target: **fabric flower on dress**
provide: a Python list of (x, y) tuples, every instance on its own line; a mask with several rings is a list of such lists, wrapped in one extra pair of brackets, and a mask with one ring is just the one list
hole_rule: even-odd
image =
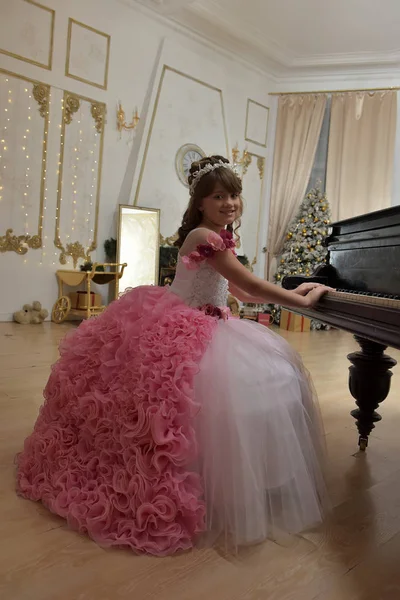
[(235, 244), (232, 233), (227, 230), (222, 230), (219, 235), (211, 231), (207, 238), (207, 243), (198, 245), (196, 249), (188, 255), (182, 257), (182, 261), (188, 269), (193, 270), (198, 269), (201, 263), (215, 256), (216, 252), (228, 249), (232, 250), (234, 253)]
[(235, 241), (234, 241), (232, 232), (228, 230), (225, 229), (221, 231), (220, 236), (222, 239), (224, 243), (226, 249), (234, 249), (235, 247)]
[(200, 263), (204, 261), (205, 259), (198, 251), (194, 251), (187, 256), (182, 256), (181, 259), (183, 263), (187, 268), (191, 270), (195, 270), (199, 267)]
[(230, 316), (230, 312), (229, 308), (225, 307), (218, 307), (211, 304), (207, 304), (200, 307), (199, 306), (199, 310), (203, 312), (207, 316), (215, 317), (215, 318), (224, 320), (228, 320)]

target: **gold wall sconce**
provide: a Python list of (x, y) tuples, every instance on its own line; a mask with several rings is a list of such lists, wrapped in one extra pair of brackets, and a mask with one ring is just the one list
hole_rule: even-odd
[(130, 131), (135, 129), (140, 119), (137, 109), (134, 111), (131, 123), (127, 123), (126, 120), (125, 112), (122, 107), (121, 103), (119, 101), (117, 112), (117, 129), (121, 134), (123, 130)]
[(232, 153), (232, 161), (234, 166), (241, 167), (243, 176), (247, 173), (248, 168), (252, 161), (252, 156), (247, 149), (244, 150), (242, 155), (240, 158), (240, 152), (237, 144), (235, 148), (233, 148)]

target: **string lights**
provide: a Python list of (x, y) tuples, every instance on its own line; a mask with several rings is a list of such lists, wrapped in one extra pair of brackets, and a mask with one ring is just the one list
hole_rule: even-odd
[[(0, 130), (0, 206), (7, 210), (14, 210), (13, 219), (18, 218), (23, 234), (29, 236), (29, 248), (41, 248), (38, 264), (59, 265), (59, 249), (48, 242), (51, 237), (46, 230), (51, 225), (47, 219), (49, 194), (55, 189), (47, 181), (48, 168), (47, 163), (47, 141), (50, 130), (50, 101), (48, 87), (44, 102), (38, 97), (36, 84), (32, 85), (23, 80), (22, 86), (17, 88), (12, 85), (14, 78), (2, 76), (1, 81), (9, 86), (3, 89), (2, 126)], [(94, 242), (96, 226), (96, 206), (102, 130), (93, 110), (94, 103), (75, 97), (81, 111), (71, 110), (72, 121), (57, 124), (60, 132), (60, 146), (54, 167), (57, 175), (57, 203), (55, 216), (59, 243), (65, 235), (66, 246), (78, 244), (88, 247)], [(38, 160), (38, 122), (36, 118), (36, 101), (39, 105), (38, 113), (44, 120), (44, 136), (41, 149), (40, 160)], [(38, 182), (40, 186), (41, 209), (37, 234), (33, 235), (32, 229), (39, 192)], [(63, 121), (71, 107), (65, 103), (72, 96), (65, 93), (61, 103), (61, 113)], [(19, 196), (17, 203), (5, 201), (9, 186), (12, 182), (13, 192)], [(28, 253), (23, 256), (23, 264), (32, 263), (33, 256)], [(69, 186), (65, 176), (72, 178)], [(62, 250), (68, 257), (70, 249)], [(22, 243), (22, 248), (28, 248), (28, 243)], [(60, 229), (62, 219), (63, 234)]]
[[(89, 218), (93, 209), (93, 204), (95, 200), (96, 194), (96, 186), (98, 170), (95, 166), (93, 166), (91, 171), (92, 173), (92, 180), (90, 193), (89, 204), (89, 209), (88, 214)], [(90, 153), (93, 158), (93, 165), (98, 165), (98, 161), (96, 160), (97, 154), (97, 143), (98, 133), (95, 125), (93, 125), (94, 135), (95, 139), (94, 144), (94, 150)], [(91, 244), (93, 240), (94, 228), (93, 223), (90, 229), (90, 235), (89, 244)], [(89, 223), (89, 219), (87, 220)]]
[[(2, 238), (6, 250), (12, 250), (24, 256), (22, 264), (26, 265), (31, 257), (27, 252), (29, 248), (37, 250), (41, 248), (38, 264), (42, 265), (44, 244), (43, 233), (44, 212), (46, 208), (47, 193), (46, 180), (47, 139), (49, 125), (50, 87), (43, 84), (33, 82), (29, 83), (21, 77), (6, 77), (0, 79), (2, 86), (4, 113), (1, 115), (2, 127), (0, 138), (0, 144), (2, 162), (1, 175), (6, 171), (7, 177), (1, 177), (0, 186), (0, 202), (6, 200), (4, 209), (11, 212), (1, 222), (11, 221), (9, 229)], [(14, 234), (12, 222), (18, 219), (23, 235)], [(39, 219), (37, 218), (36, 207), (39, 203)]]
[[(43, 202), (43, 211), (42, 218), (40, 222), (40, 233), (42, 240), (42, 253), (40, 263), (41, 267), (43, 265), (43, 261), (46, 254), (46, 246), (47, 236), (43, 236), (43, 223), (46, 223), (47, 197), (48, 191), (46, 177), (47, 179), (47, 149), (45, 146), (43, 160), (44, 164), (43, 173), (43, 185), (44, 189)], [(45, 131), (45, 138), (42, 143), (46, 146), (46, 142), (50, 125), (50, 112), (51, 100), (49, 97), (48, 108), (46, 113), (47, 119), (47, 123)]]

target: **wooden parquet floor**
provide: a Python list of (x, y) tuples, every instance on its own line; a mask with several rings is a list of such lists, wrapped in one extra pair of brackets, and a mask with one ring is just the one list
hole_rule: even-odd
[[(18, 498), (14, 490), (14, 458), (34, 424), (51, 364), (56, 360), (58, 341), (72, 325), (19, 326), (11, 323), (0, 323), (0, 600), (385, 600), (400, 600), (400, 366), (394, 370), (391, 394), (381, 407), (383, 418), (373, 434), (366, 454), (357, 454), (357, 433), (349, 412), (354, 405), (347, 388), (347, 353), (357, 346), (349, 335), (336, 331), (284, 335), (302, 356), (313, 377), (320, 398), (329, 453), (328, 482), (334, 507), (325, 524), (316, 530), (243, 550), (236, 556), (224, 556), (213, 549), (162, 559), (139, 557), (125, 551), (101, 549), (88, 539), (70, 531), (62, 520), (52, 515), (40, 505)], [(391, 355), (400, 361), (400, 353), (392, 351)]]

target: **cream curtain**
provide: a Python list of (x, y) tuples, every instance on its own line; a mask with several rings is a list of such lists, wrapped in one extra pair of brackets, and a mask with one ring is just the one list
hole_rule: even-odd
[(332, 220), (340, 220), (388, 207), (391, 203), (397, 109), (397, 95), (394, 91), (374, 92), (361, 92), (332, 95), (330, 135), (329, 139), (326, 193), (332, 209)]
[(310, 176), (321, 129), (327, 99), (326, 95), (317, 95), (294, 95), (280, 96), (279, 100), (271, 197), (267, 245), (265, 276), (271, 280), (275, 272), (277, 264), (276, 260), (282, 249), (287, 230), (305, 193)]

